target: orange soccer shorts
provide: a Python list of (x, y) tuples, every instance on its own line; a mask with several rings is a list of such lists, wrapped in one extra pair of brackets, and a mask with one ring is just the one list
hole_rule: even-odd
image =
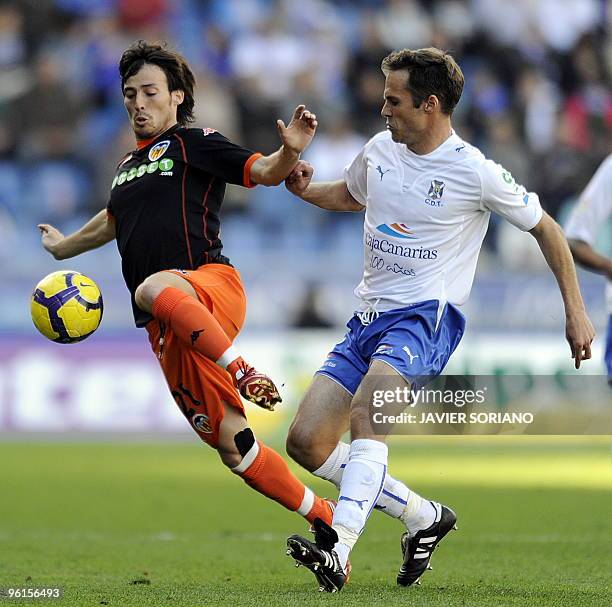
[[(238, 408), (244, 413), (244, 408), (239, 394), (234, 385), (228, 372), (178, 339), (169, 327), (155, 319), (146, 325), (152, 349), (157, 356), (171, 392), (177, 404), (202, 440), (216, 449), (218, 442), (219, 428), (224, 415), (223, 401)], [(232, 342), (243, 326), (246, 313), (246, 298), (239, 273), (233, 267), (222, 264), (206, 264), (194, 270), (168, 270), (187, 280), (196, 291), (199, 301), (208, 308)]]

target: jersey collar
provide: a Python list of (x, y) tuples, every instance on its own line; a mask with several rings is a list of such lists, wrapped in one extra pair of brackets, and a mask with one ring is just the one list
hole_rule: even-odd
[(405, 158), (411, 159), (415, 161), (426, 160), (430, 160), (442, 156), (451, 148), (463, 142), (452, 128), (451, 133), (447, 139), (442, 142), (439, 146), (427, 154), (420, 155), (415, 153), (410, 150), (406, 146), (402, 144), (402, 152)]
[(137, 150), (139, 151), (147, 147), (156, 141), (171, 134), (180, 128), (180, 125), (177, 123), (161, 134), (155, 137), (143, 140), (136, 140)]

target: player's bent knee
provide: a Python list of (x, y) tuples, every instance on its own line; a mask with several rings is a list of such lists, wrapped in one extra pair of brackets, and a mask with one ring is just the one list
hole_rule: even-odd
[(243, 458), (237, 451), (231, 450), (225, 450), (219, 447), (217, 450), (220, 458), (223, 464), (232, 470), (238, 466), (239, 466)]
[(253, 433), (251, 429), (247, 427), (239, 432), (234, 436), (234, 442), (237, 449), (241, 456), (241, 457), (245, 457), (253, 447), (255, 443), (255, 438)]
[(219, 445), (218, 450), (222, 462), (232, 470), (235, 474), (240, 474), (246, 470), (252, 464), (258, 453), (258, 447), (257, 442), (251, 429), (247, 427), (234, 435), (232, 445)]
[(303, 435), (292, 426), (289, 430), (286, 440), (286, 452), (296, 462), (301, 464), (302, 456), (305, 450), (303, 444)]
[(156, 275), (153, 275), (142, 282), (137, 288), (134, 295), (135, 302), (139, 308), (145, 311), (150, 312), (156, 298), (165, 287), (159, 284), (159, 281), (153, 280)]
[[(137, 288), (134, 294), (135, 301), (139, 308), (147, 312), (151, 312), (154, 303), (158, 296), (168, 287), (179, 289), (191, 297), (198, 299), (198, 296), (195, 290), (188, 280), (170, 271), (161, 271), (147, 277)], [(204, 304), (211, 308), (207, 301), (203, 301)]]
[(287, 436), (286, 445), (287, 454), (295, 461), (307, 470), (312, 471), (317, 469), (330, 453), (325, 453), (325, 446), (319, 442), (314, 434), (301, 431), (293, 427)]

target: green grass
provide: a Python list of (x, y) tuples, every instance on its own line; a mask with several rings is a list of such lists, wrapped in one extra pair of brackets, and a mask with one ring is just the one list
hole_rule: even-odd
[[(353, 578), (341, 595), (319, 595), (313, 575), (302, 569), (296, 570), (284, 553), (285, 536), (305, 529), (302, 519), (254, 493), (221, 465), (213, 451), (198, 444), (44, 444), (0, 443), (0, 586), (62, 586), (65, 596), (59, 601), (37, 601), (44, 604), (140, 606), (151, 605), (304, 606), (313, 605), (456, 606), (609, 605), (612, 486), (609, 445), (601, 440), (545, 440), (531, 438), (449, 439), (441, 438), (406, 438), (391, 445), (391, 473), (409, 481), (417, 491), (451, 505), (458, 513), (460, 530), (443, 542), (432, 560), (434, 570), (423, 578), (423, 586), (406, 589), (395, 586), (401, 528), (398, 522), (375, 512), (352, 555)], [(329, 486), (300, 473), (321, 494), (333, 494)]]

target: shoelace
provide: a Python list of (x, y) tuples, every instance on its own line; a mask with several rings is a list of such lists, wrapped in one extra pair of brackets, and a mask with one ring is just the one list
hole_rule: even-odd
[(164, 351), (165, 337), (166, 326), (164, 322), (159, 322), (160, 335), (159, 340), (159, 348), (158, 359), (162, 359)]
[(362, 325), (366, 326), (370, 324), (378, 318), (380, 314), (376, 308), (380, 300), (381, 299), (377, 299), (373, 302), (368, 302), (368, 307), (363, 311), (357, 314), (358, 316), (362, 324)]

